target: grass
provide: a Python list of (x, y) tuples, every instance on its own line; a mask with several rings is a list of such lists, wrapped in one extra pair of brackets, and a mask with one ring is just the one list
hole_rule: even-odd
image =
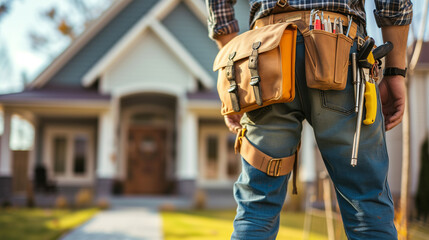
[(79, 210), (67, 210), (45, 209), (19, 209), (11, 208), (9, 209), (4, 209), (0, 210), (0, 231), (1, 239), (12, 240), (52, 240), (57, 239), (66, 232), (78, 226), (89, 219), (100, 210), (94, 208)]
[[(203, 239), (208, 240), (229, 239), (233, 229), (232, 222), (236, 212), (232, 210), (216, 211), (206, 210), (208, 211), (191, 211), (169, 212), (162, 212), (163, 222), (163, 228), (165, 240), (198, 240)], [(287, 214), (282, 214), (281, 218), (281, 222), (278, 239), (302, 240), (303, 232), (304, 214), (288, 212)], [(313, 240), (323, 240), (327, 239), (326, 234), (326, 230), (325, 219), (318, 217), (312, 217), (312, 227), (310, 237)]]
[[(220, 211), (207, 210), (203, 211), (180, 211), (176, 212), (166, 211), (162, 212), (163, 222), (163, 228), (165, 240), (201, 240), (199, 239), (210, 240), (229, 239), (233, 229), (232, 223), (235, 215), (235, 210), (224, 210)], [(288, 213), (282, 213), (279, 233), (277, 239), (299, 240), (303, 239), (304, 213), (286, 212)], [(312, 221), (309, 239), (314, 240), (327, 240), (326, 220), (323, 217), (313, 216)], [(409, 240), (422, 240), (429, 239), (429, 229), (427, 225), (411, 223), (409, 229)], [(336, 239), (347, 239), (344, 233), (342, 226), (340, 222), (334, 222)]]

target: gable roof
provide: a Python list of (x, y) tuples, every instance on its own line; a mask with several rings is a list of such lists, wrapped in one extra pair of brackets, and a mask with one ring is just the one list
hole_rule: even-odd
[[(204, 3), (200, 0), (154, 0), (150, 1), (128, 0), (118, 0), (92, 25), (74, 41), (70, 45), (65, 51), (61, 54), (32, 82), (26, 86), (26, 89), (30, 89), (51, 87), (64, 84), (74, 87), (87, 87), (98, 79), (99, 74), (92, 75), (99, 70), (105, 70), (105, 68), (99, 68), (105, 63), (108, 56), (113, 56), (125, 46), (129, 37), (135, 36), (147, 29), (152, 29), (176, 55), (181, 60), (192, 75), (203, 83), (207, 87), (211, 88), (214, 82), (212, 78), (200, 64), (159, 21), (168, 15), (175, 7), (179, 3), (183, 1), (194, 14), (202, 23), (206, 24), (206, 19)], [(95, 78), (85, 81), (89, 76), (96, 76)]]
[(31, 82), (26, 86), (27, 89), (40, 88), (54, 76), (61, 68), (65, 66), (72, 57), (76, 54), (95, 36), (115, 17), (133, 0), (117, 0), (91, 25), (75, 40), (51, 63)]
[[(102, 76), (102, 75), (114, 62), (128, 46), (141, 36), (142, 32), (151, 29), (163, 42), (181, 61), (187, 69), (195, 78), (200, 80), (207, 88), (212, 88), (214, 84), (214, 80), (201, 65), (175, 37), (160, 21), (168, 15), (181, 1), (179, 0), (162, 0), (155, 6), (137, 23), (100, 59), (93, 66), (83, 77), (82, 82), (84, 86), (89, 86)], [(202, 23), (206, 24), (206, 15), (203, 1), (197, 0), (184, 0), (186, 4), (199, 19)]]

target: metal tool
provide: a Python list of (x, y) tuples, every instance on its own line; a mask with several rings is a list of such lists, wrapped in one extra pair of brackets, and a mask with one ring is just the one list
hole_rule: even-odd
[(353, 20), (353, 18), (349, 16), (348, 17), (348, 21), (349, 19), (348, 24), (348, 28), (346, 34), (347, 38), (349, 35), (350, 31)]
[(319, 10), (312, 9), (310, 13), (309, 24), (309, 30), (313, 30), (314, 27), (313, 22), (313, 17)]
[[(352, 65), (353, 83), (354, 87), (355, 105), (355, 110), (356, 114), (358, 112), (359, 104), (359, 86), (357, 85), (358, 81), (357, 72), (357, 58), (356, 53), (352, 53)], [(359, 79), (360, 81), (360, 76)]]
[(356, 95), (359, 96), (358, 103), (358, 108), (356, 126), (354, 137), (353, 145), (352, 149), (351, 164), (354, 168), (357, 165), (358, 151), (360, 139), (361, 125), (362, 121), (363, 109), (364, 98), (365, 88), (365, 82), (367, 75), (369, 79), (369, 69), (365, 63), (367, 58), (370, 54), (375, 43), (374, 39), (368, 38), (362, 47), (357, 56), (357, 63), (359, 66), (357, 73), (357, 77), (363, 79), (364, 83), (361, 84), (359, 80), (358, 80), (356, 88), (359, 89), (359, 93)]
[(393, 43), (387, 42), (374, 50), (373, 49), (375, 43), (373, 38), (368, 38), (363, 45), (358, 54), (353, 53), (352, 58), (353, 76), (356, 81), (355, 89), (356, 99), (358, 109), (357, 114), (356, 130), (354, 135), (354, 139), (352, 151), (351, 164), (354, 168), (357, 164), (357, 160), (360, 138), (363, 110), (364, 99), (365, 100), (366, 114), (365, 120), (362, 121), (366, 125), (374, 124), (377, 110), (377, 97), (373, 73), (372, 71), (379, 60), (381, 58), (388, 54), (393, 48)]

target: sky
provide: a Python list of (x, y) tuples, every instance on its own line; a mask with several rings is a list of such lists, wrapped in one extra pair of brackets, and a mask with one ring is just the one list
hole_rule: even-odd
[[(61, 13), (69, 10), (69, 1), (65, 0), (60, 1), (50, 0), (37, 1), (33, 0), (15, 0), (12, 10), (0, 21), (0, 44), (5, 45), (10, 59), (11, 65), (9, 76), (0, 75), (0, 93), (20, 91), (23, 87), (22, 78), (23, 71), (29, 79), (33, 79), (59, 54), (70, 44), (70, 40), (53, 31), (53, 27), (41, 15), (53, 6), (58, 6)], [(28, 35), (31, 30), (37, 30), (37, 32), (49, 35), (56, 39), (55, 44), (51, 44), (49, 49), (50, 55), (45, 52), (35, 51), (32, 49)], [(367, 0), (366, 3), (368, 23), (368, 33), (375, 38), (377, 45), (382, 43), (380, 30), (376, 26), (372, 11), (375, 3), (371, 0)], [(423, 0), (414, 0), (414, 18), (412, 27), (417, 30), (422, 13)], [(104, 0), (85, 0), (92, 4), (99, 4)], [(82, 20), (76, 17), (80, 14), (68, 14), (75, 17), (74, 22), (78, 22)], [(426, 39), (429, 39), (429, 31), (426, 31)]]
[[(64, 0), (59, 1), (57, 0), (15, 0), (9, 13), (0, 20), (0, 42), (7, 50), (9, 56), (11, 68), (11, 72), (8, 77), (0, 74), (0, 93), (17, 91), (21, 90), (23, 86), (21, 79), (24, 71), (29, 79), (33, 79), (59, 54), (69, 45), (71, 41), (54, 30), (56, 28), (42, 15), (54, 6), (56, 6), (60, 14), (65, 14), (70, 11), (70, 1)], [(31, 48), (31, 43), (29, 37), (30, 31), (35, 31), (39, 33), (48, 35), (55, 40), (46, 51), (36, 51)], [(84, 21), (78, 14), (68, 14), (72, 22), (77, 23)], [(99, 6), (106, 0), (84, 0), (95, 6)]]

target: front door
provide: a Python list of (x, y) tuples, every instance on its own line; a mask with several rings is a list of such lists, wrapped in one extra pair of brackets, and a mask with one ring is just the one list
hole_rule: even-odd
[(128, 135), (128, 157), (127, 176), (124, 188), (125, 194), (161, 194), (165, 193), (166, 183), (165, 169), (166, 161), (166, 150), (167, 132), (165, 128), (149, 127), (140, 127), (130, 127)]

